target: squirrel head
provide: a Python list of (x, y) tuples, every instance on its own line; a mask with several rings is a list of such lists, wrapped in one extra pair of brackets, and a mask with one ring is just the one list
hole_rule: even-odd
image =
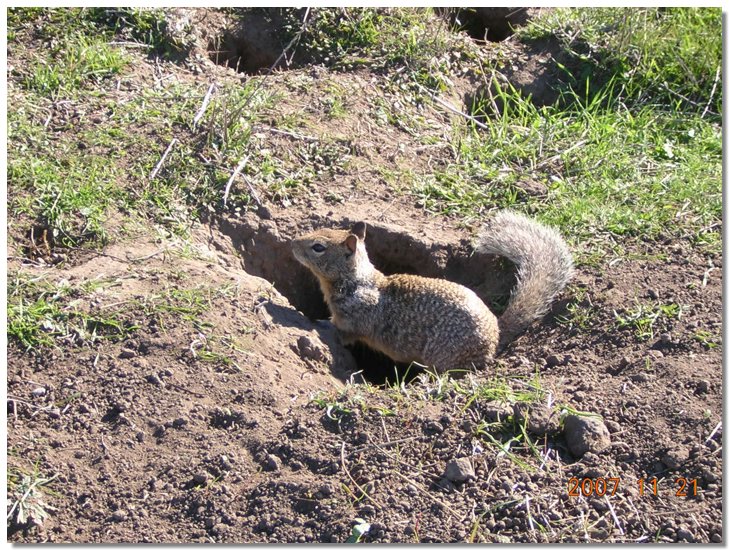
[(293, 239), (291, 244), (293, 253), (297, 260), (312, 271), (319, 279), (330, 283), (340, 280), (359, 280), (366, 279), (374, 272), (374, 268), (370, 262), (365, 249), (364, 242), (366, 231), (366, 223), (357, 221), (349, 231), (341, 230), (322, 229)]

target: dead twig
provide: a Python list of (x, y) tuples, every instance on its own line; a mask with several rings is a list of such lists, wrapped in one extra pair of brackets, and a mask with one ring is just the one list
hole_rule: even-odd
[(167, 385), (173, 388), (186, 392), (199, 398), (201, 398), (205, 397), (205, 396), (199, 393), (179, 385), (168, 381), (166, 384)]
[(398, 470), (393, 470), (393, 474), (394, 473), (430, 499), (438, 505), (449, 512), (452, 516), (454, 518), (459, 521), (462, 519), (451, 507), (441, 500), (432, 495), (426, 490), (422, 488), (417, 486), (413, 480), (402, 474)]
[(709, 99), (700, 117), (703, 118), (709, 110), (709, 106), (710, 106), (714, 96), (716, 90), (720, 75), (721, 65), (719, 65), (716, 70), (715, 77)]
[(151, 172), (149, 177), (150, 181), (154, 179), (164, 163), (172, 148), (178, 140), (173, 138), (165, 151), (160, 159)]
[(224, 206), (227, 205), (227, 201), (231, 187), (233, 182), (236, 177), (244, 167), (249, 159), (250, 155), (248, 155), (239, 161), (237, 166), (233, 172), (226, 185), (223, 196), (223, 202)]
[(422, 439), (426, 436), (409, 436), (411, 437), (400, 438), (402, 439), (393, 440), (383, 443), (379, 443), (367, 445), (359, 448), (354, 449), (349, 452), (348, 456), (351, 457), (356, 454), (360, 453), (373, 448), (377, 448), (380, 449), (416, 439)]
[(709, 442), (722, 426), (722, 421), (719, 421), (718, 423), (707, 438), (704, 443), (705, 446), (708, 442)]
[(140, 262), (151, 258), (157, 255), (166, 251), (168, 247), (163, 247), (152, 253), (147, 255), (129, 259), (130, 262)]
[(424, 87), (418, 83), (416, 83), (419, 88), (429, 94), (432, 99), (437, 103), (451, 112), (467, 119), (475, 124), (482, 129), (489, 130), (489, 127), (472, 116), (465, 113), (461, 111), (446, 101), (439, 98), (432, 93), (431, 93)]
[(256, 203), (259, 207), (262, 206), (262, 203), (258, 196), (256, 191), (252, 184), (248, 178), (245, 174), (241, 174), (241, 176), (246, 184), (249, 190), (251, 196)]
[(605, 502), (606, 502), (616, 525), (623, 536), (625, 535), (625, 533), (622, 527), (614, 508), (607, 495), (604, 495)]
[(340, 454), (340, 458), (341, 464), (342, 469), (350, 480), (357, 488), (361, 493), (361, 494), (373, 503), (377, 505), (381, 510), (385, 507), (381, 504), (371, 496), (368, 493), (352, 476), (349, 471), (346, 465), (345, 452), (345, 442), (342, 442)]
[(211, 83), (207, 92), (203, 100), (203, 102), (200, 108), (195, 116), (193, 120), (193, 128), (195, 128), (200, 120), (204, 114), (208, 106), (213, 92), (215, 88), (215, 82)]
[(311, 136), (299, 134), (283, 130), (268, 126), (257, 124), (259, 125), (254, 125), (254, 130), (260, 130), (265, 131), (276, 134), (283, 135), (290, 137), (294, 139), (312, 142), (317, 142), (320, 140), (318, 138)]

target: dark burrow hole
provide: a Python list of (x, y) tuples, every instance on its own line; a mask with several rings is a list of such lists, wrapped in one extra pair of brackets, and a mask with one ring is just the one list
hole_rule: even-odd
[[(245, 13), (238, 18), (234, 27), (225, 29), (222, 34), (211, 38), (208, 43), (208, 53), (211, 60), (220, 65), (228, 66), (240, 73), (252, 74), (258, 74), (271, 68), (284, 50), (286, 45), (281, 39), (283, 24), (281, 20), (281, 16), (276, 9), (257, 9)], [(286, 63), (284, 59), (277, 65), (277, 69), (286, 68)]]
[(528, 7), (479, 7), (477, 8), (447, 8), (443, 10), (453, 27), (466, 32), (476, 41), (501, 42), (514, 34), (514, 27), (525, 25), (529, 18)]
[[(515, 271), (511, 264), (493, 256), (474, 254), (470, 243), (431, 244), (386, 225), (370, 224), (365, 242), (370, 260), (384, 274), (406, 273), (429, 277), (445, 278), (471, 288), (498, 315), (504, 302), (515, 282)], [(330, 315), (315, 276), (296, 261), (291, 252), (288, 239), (283, 238), (273, 224), (250, 224), (244, 221), (226, 221), (221, 224), (222, 231), (230, 236), (241, 254), (246, 272), (270, 281), (280, 293), (286, 297), (293, 306), (312, 321), (329, 319)], [(364, 378), (372, 384), (407, 382), (416, 377), (423, 369), (405, 364), (396, 364), (386, 356), (360, 343), (350, 349)], [(346, 221), (334, 227), (348, 227), (352, 223)]]

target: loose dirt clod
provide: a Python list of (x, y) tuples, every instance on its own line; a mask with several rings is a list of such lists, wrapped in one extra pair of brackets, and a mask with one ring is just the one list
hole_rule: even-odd
[(578, 458), (589, 452), (597, 453), (610, 446), (610, 435), (608, 430), (603, 421), (595, 417), (569, 414), (564, 420), (564, 431), (568, 446), (571, 452)]
[(445, 474), (445, 478), (452, 482), (459, 483), (475, 478), (475, 471), (472, 462), (469, 458), (463, 457), (465, 458), (459, 458), (451, 461), (446, 465)]

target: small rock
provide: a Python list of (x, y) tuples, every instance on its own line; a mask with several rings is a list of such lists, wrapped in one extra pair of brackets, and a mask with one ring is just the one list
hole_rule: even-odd
[(265, 459), (263, 464), (264, 470), (269, 471), (278, 471), (281, 466), (281, 459), (277, 456), (272, 454), (268, 454)]
[(144, 432), (140, 431), (139, 430), (136, 434), (136, 440), (141, 443), (142, 442), (144, 441), (145, 437), (145, 436)]
[(32, 396), (35, 397), (41, 397), (45, 395), (46, 395), (47, 391), (45, 387), (35, 387), (31, 392)]
[(172, 425), (173, 427), (177, 428), (181, 428), (186, 425), (189, 421), (185, 418), (183, 417), (179, 417), (175, 419), (174, 418)]
[(621, 429), (620, 425), (618, 422), (611, 420), (606, 420), (605, 423), (606, 427), (607, 427), (611, 434), (613, 434), (620, 431)]
[(122, 349), (120, 354), (120, 358), (126, 359), (133, 358), (137, 356), (137, 351), (133, 349), (127, 348), (123, 348), (125, 349)]
[(229, 529), (229, 526), (223, 523), (218, 523), (212, 526), (211, 530), (212, 534), (218, 536), (224, 536)]
[(375, 514), (376, 510), (374, 506), (367, 504), (369, 505), (365, 505), (361, 506), (358, 510), (358, 513), (363, 516), (370, 516)]
[(550, 408), (543, 404), (537, 403), (522, 403), (514, 404), (514, 415), (519, 422), (525, 422), (527, 431), (539, 436), (558, 430), (559, 421), (558, 415)]
[(158, 386), (162, 385), (162, 382), (158, 375), (153, 373), (153, 374), (148, 375), (146, 378), (147, 381), (153, 384)]
[(710, 539), (712, 543), (720, 543), (722, 542), (722, 538), (721, 534), (717, 533), (715, 533), (711, 535), (711, 539)]
[(486, 403), (482, 411), (482, 415), (485, 420), (490, 423), (497, 422), (503, 422), (515, 412), (510, 405), (495, 401)]
[(694, 536), (688, 529), (682, 528), (678, 530), (676, 534), (679, 541), (683, 541), (692, 542), (694, 541)]
[(463, 482), (469, 479), (475, 479), (475, 472), (471, 460), (466, 457), (451, 460), (446, 466), (445, 475), (446, 479), (453, 482)]
[(564, 425), (564, 431), (568, 446), (573, 455), (577, 457), (581, 457), (588, 452), (599, 452), (606, 448), (610, 445), (610, 435), (607, 428), (601, 419), (591, 416), (569, 415), (565, 418)]
[(193, 475), (193, 483), (196, 485), (202, 485), (206, 483), (210, 478), (209, 474), (206, 472), (201, 472)]
[(115, 522), (122, 522), (126, 520), (127, 518), (127, 512), (121, 509), (114, 512), (113, 512), (111, 516), (111, 520)]
[(683, 447), (673, 447), (662, 456), (661, 462), (671, 469), (677, 469), (689, 459), (689, 450)]
[(297, 345), (299, 354), (302, 359), (311, 359), (317, 361), (322, 361), (325, 359), (326, 355), (321, 346), (313, 341), (309, 336), (301, 336), (297, 341)]
[(61, 414), (60, 409), (56, 408), (53, 408), (47, 411), (50, 418), (55, 419), (61, 418)]
[(229, 458), (225, 455), (221, 455), (220, 458), (221, 468), (224, 470), (229, 471), (233, 469), (233, 466)]
[(443, 426), (438, 422), (434, 421), (428, 421), (425, 425), (425, 431), (431, 433), (436, 433), (438, 434), (443, 432), (444, 430)]
[(133, 362), (132, 360), (132, 365), (137, 368), (142, 369), (148, 369), (149, 367), (149, 362), (145, 359), (140, 357), (136, 357)]
[(710, 390), (710, 385), (709, 381), (705, 380), (700, 380), (697, 384), (697, 393), (706, 393)]
[(332, 484), (328, 483), (324, 484), (319, 487), (319, 491), (322, 495), (323, 497), (327, 498), (331, 496), (334, 492), (334, 487)]
[(548, 367), (554, 367), (563, 364), (564, 360), (560, 355), (554, 354), (550, 354), (552, 355), (547, 356), (545, 360)]

